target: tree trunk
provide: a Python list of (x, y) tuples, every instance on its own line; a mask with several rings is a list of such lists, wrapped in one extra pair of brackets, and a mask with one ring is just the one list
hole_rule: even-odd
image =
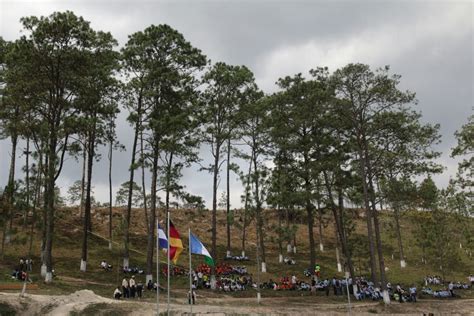
[[(85, 142), (83, 145), (83, 161), (82, 172), (81, 187), (80, 206), (80, 219), (83, 220), (84, 216), (84, 202), (85, 184), (86, 173), (87, 160), (87, 150)], [(84, 142), (86, 141), (84, 138)]]
[(29, 167), (30, 147), (30, 140), (28, 136), (26, 139), (26, 151), (25, 155), (26, 155), (25, 167), (25, 171), (26, 197), (26, 205), (24, 215), (24, 221), (23, 228), (26, 229), (27, 227), (28, 214), (30, 210), (30, 180), (29, 171), (30, 165)]
[(331, 185), (330, 186), (329, 178), (326, 171), (323, 171), (324, 180), (329, 201), (331, 209), (333, 213), (333, 218), (334, 216), (336, 226), (336, 230), (339, 236), (339, 239), (343, 254), (348, 264), (349, 271), (352, 278), (355, 278), (351, 255), (348, 245), (347, 240), (345, 233), (343, 217), (343, 206), (341, 203), (338, 210), (334, 201), (334, 197)]
[(367, 228), (368, 232), (368, 236), (370, 255), (370, 265), (371, 281), (375, 284), (377, 284), (376, 269), (375, 246), (372, 222), (372, 217), (373, 217), (370, 205), (369, 199), (369, 195), (367, 182), (367, 177), (365, 157), (362, 148), (362, 147), (359, 135), (359, 150), (360, 168), (363, 190), (364, 202), (364, 206), (366, 210)]
[[(123, 216), (124, 224), (124, 244), (123, 263), (123, 267), (129, 267), (129, 231), (132, 206), (133, 188), (135, 165), (136, 152), (137, 148), (138, 137), (140, 126), (140, 119), (138, 119), (135, 125), (135, 131), (133, 143), (132, 148), (132, 154), (130, 168), (129, 186), (128, 195), (127, 207)], [(139, 108), (137, 111), (139, 114), (141, 110), (141, 101), (139, 101)]]
[(322, 252), (324, 251), (323, 238), (323, 215), (322, 208), (321, 210), (319, 199), (318, 201), (318, 213), (319, 231), (319, 239), (320, 251)]
[(255, 194), (256, 214), (257, 218), (258, 240), (259, 245), (258, 247), (260, 250), (261, 270), (264, 274), (266, 271), (266, 263), (265, 252), (264, 239), (263, 222), (263, 218), (261, 204), (259, 196), (259, 179), (260, 175), (259, 174), (257, 160), (257, 156), (255, 152), (253, 154), (254, 168), (255, 178), (254, 176), (255, 186)]
[(230, 218), (231, 215), (230, 210), (230, 168), (231, 148), (231, 144), (230, 139), (228, 139), (227, 148), (227, 165), (226, 176), (227, 184), (226, 205), (226, 212), (227, 222), (226, 220), (227, 225), (226, 229), (227, 233), (227, 256), (231, 256), (231, 240), (230, 227), (231, 223)]
[(245, 256), (246, 233), (247, 225), (248, 207), (249, 193), (250, 195), (251, 185), (250, 186), (251, 178), (252, 164), (253, 162), (251, 158), (250, 160), (249, 167), (246, 181), (247, 180), (245, 193), (244, 214), (243, 224), (242, 237), (242, 256)]
[(312, 189), (310, 179), (310, 170), (308, 166), (309, 160), (307, 151), (304, 154), (304, 180), (305, 200), (307, 216), (308, 233), (310, 252), (310, 267), (314, 269), (316, 262), (315, 246), (313, 228), (314, 228), (313, 207), (311, 200)]
[(12, 150), (10, 163), (10, 167), (7, 187), (6, 194), (7, 208), (6, 217), (4, 220), (3, 234), (2, 243), (2, 247), (1, 252), (3, 257), (4, 252), (4, 248), (5, 244), (9, 243), (11, 238), (10, 233), (11, 235), (12, 221), (13, 215), (14, 193), (15, 166), (16, 162), (16, 152), (18, 137), (15, 132), (11, 137)]
[(365, 167), (367, 170), (367, 174), (364, 174), (364, 183), (366, 178), (368, 181), (368, 189), (367, 187), (368, 197), (370, 200), (372, 208), (372, 214), (374, 223), (375, 237), (376, 241), (379, 264), (381, 283), (381, 288), (383, 291), (384, 301), (387, 305), (390, 301), (386, 287), (385, 267), (382, 246), (380, 231), (380, 225), (378, 219), (378, 213), (376, 209), (376, 202), (375, 191), (373, 183), (373, 175), (371, 163), (369, 159), (369, 153), (368, 149), (367, 142), (364, 137), (363, 141), (364, 149), (364, 154), (363, 158), (365, 163)]
[(405, 268), (406, 266), (403, 249), (403, 246), (401, 232), (399, 220), (400, 214), (399, 215), (399, 210), (397, 205), (394, 205), (394, 211), (396, 226), (396, 230), (398, 243), (400, 256), (400, 260), (401, 268)]
[[(212, 210), (212, 245), (211, 254), (212, 258), (217, 258), (217, 246), (216, 242), (217, 234), (216, 228), (217, 222), (216, 224), (217, 206), (217, 193), (218, 179), (219, 171), (220, 151), (220, 147), (221, 143), (217, 139), (216, 144), (214, 159), (213, 172), (213, 187)], [(215, 267), (211, 267), (211, 278), (215, 281)]]
[[(143, 133), (144, 132), (140, 131), (140, 153), (141, 157), (142, 187), (142, 193), (143, 197), (145, 222), (147, 229), (150, 227), (148, 218), (147, 203), (146, 191), (145, 178), (145, 160), (143, 144)], [(150, 234), (149, 230), (147, 233)]]
[[(146, 222), (148, 223), (147, 246), (147, 259), (146, 270), (147, 280), (152, 279), (153, 271), (154, 246), (155, 234), (156, 208), (157, 185), (158, 169), (158, 148), (156, 143), (153, 152), (152, 172), (151, 189), (151, 199), (150, 220)], [(167, 208), (168, 206), (168, 199), (167, 201)]]
[(109, 151), (108, 155), (109, 165), (109, 172), (108, 176), (109, 186), (109, 221), (108, 225), (109, 235), (109, 250), (112, 250), (112, 230), (113, 224), (112, 203), (112, 197), (113, 199), (112, 192), (112, 169), (113, 149), (113, 140), (112, 140), (109, 145)]
[(282, 230), (282, 219), (280, 206), (278, 205), (277, 209), (278, 223), (278, 230), (279, 234), (278, 239), (279, 259), (279, 263), (282, 263), (283, 261), (283, 248), (282, 237), (281, 235), (283, 231)]
[(341, 188), (338, 192), (338, 205), (339, 217), (340, 229), (342, 230), (340, 236), (343, 236), (340, 240), (340, 244), (342, 245), (345, 258), (347, 267), (349, 271), (352, 278), (355, 278), (354, 269), (351, 255), (348, 244), (348, 238), (345, 227), (346, 227), (344, 217), (344, 203), (343, 192)]
[[(84, 211), (84, 223), (83, 240), (81, 261), (80, 268), (81, 272), (86, 272), (87, 270), (88, 241), (88, 237), (91, 227), (91, 191), (92, 171), (94, 158), (95, 140), (96, 137), (95, 132), (96, 128), (95, 124), (90, 132), (89, 138), (87, 144), (88, 149), (87, 151), (88, 155), (87, 164), (87, 174), (86, 195)], [(95, 120), (95, 114), (92, 119)]]
[(34, 229), (37, 217), (37, 207), (39, 203), (41, 192), (41, 188), (43, 169), (43, 156), (42, 152), (40, 152), (39, 157), (38, 169), (37, 170), (35, 182), (35, 197), (33, 202), (32, 213), (32, 219), (30, 228), (29, 245), (29, 250), (28, 252), (30, 258), (32, 254), (32, 249), (34, 234)]
[(45, 213), (46, 218), (45, 231), (45, 253), (44, 257), (46, 269), (45, 280), (46, 283), (51, 283), (53, 277), (52, 272), (53, 268), (52, 263), (52, 247), (53, 243), (54, 221), (54, 217), (55, 211), (54, 207), (55, 195), (55, 177), (57, 156), (56, 155), (57, 139), (55, 130), (53, 129), (50, 133), (48, 148), (48, 158), (47, 179), (47, 183), (45, 193), (45, 202), (46, 206)]

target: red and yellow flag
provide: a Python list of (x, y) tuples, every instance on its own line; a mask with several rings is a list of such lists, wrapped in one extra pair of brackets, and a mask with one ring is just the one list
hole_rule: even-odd
[(170, 245), (170, 250), (169, 257), (171, 261), (175, 264), (176, 264), (180, 255), (183, 250), (183, 244), (178, 231), (177, 230), (174, 226), (172, 222), (170, 220), (169, 235), (168, 239), (169, 241)]

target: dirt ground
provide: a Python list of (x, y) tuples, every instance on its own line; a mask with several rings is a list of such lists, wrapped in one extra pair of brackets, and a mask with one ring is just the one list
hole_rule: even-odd
[[(156, 304), (150, 300), (142, 301), (119, 301), (102, 297), (89, 290), (83, 290), (67, 295), (61, 295), (55, 296), (30, 294), (25, 297), (21, 298), (18, 293), (0, 293), (0, 303), (7, 304), (14, 308), (18, 315), (131, 315), (156, 315)], [(320, 304), (311, 297), (298, 298), (293, 297), (289, 298), (283, 297), (263, 298), (260, 305), (256, 305), (256, 299), (248, 298), (222, 297), (218, 298), (198, 298), (198, 304), (193, 306), (193, 315), (325, 315), (348, 315), (347, 304)], [(386, 307), (381, 303), (367, 301), (352, 303), (352, 315), (372, 315), (376, 313), (404, 315), (428, 315), (432, 313), (436, 315), (474, 315), (474, 299), (464, 299), (460, 300), (422, 300), (416, 303), (394, 303)], [(185, 315), (190, 313), (189, 305), (183, 300), (181, 301), (173, 301), (170, 305), (171, 315)], [(164, 299), (160, 304), (160, 314), (166, 312), (166, 303)]]

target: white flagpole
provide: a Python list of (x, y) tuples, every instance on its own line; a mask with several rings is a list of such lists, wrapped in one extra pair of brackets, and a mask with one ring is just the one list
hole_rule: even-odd
[(156, 270), (157, 268), (156, 274), (157, 292), (157, 316), (159, 316), (159, 228), (158, 224), (159, 222), (157, 217), (156, 222), (156, 232), (157, 230), (156, 239), (156, 253), (157, 259)]
[(190, 227), (188, 231), (189, 244), (188, 249), (189, 247), (189, 276), (190, 294), (189, 298), (190, 306), (190, 315), (192, 315), (193, 296), (192, 285), (192, 266), (191, 243), (191, 234)]
[(167, 215), (167, 222), (168, 238), (168, 242), (167, 247), (168, 245), (167, 254), (167, 258), (168, 256), (167, 263), (167, 315), (169, 315), (170, 309), (170, 214), (168, 210)]

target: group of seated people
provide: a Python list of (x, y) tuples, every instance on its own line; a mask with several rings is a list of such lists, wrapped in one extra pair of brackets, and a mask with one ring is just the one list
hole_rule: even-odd
[(432, 290), (430, 287), (426, 287), (422, 289), (422, 293), (427, 295), (432, 296), (436, 298), (445, 298), (452, 297), (452, 296), (451, 292), (447, 289), (436, 290)]
[(13, 270), (11, 275), (12, 279), (15, 279), (21, 281), (25, 281), (32, 282), (29, 278), (28, 272), (32, 271), (32, 267), (33, 261), (32, 259), (26, 259), (22, 257), (19, 261), (19, 265)]
[(108, 271), (112, 270), (112, 265), (108, 264), (105, 260), (102, 260), (100, 264), (100, 266), (103, 270)]
[(443, 281), (441, 277), (439, 276), (427, 276), (424, 278), (425, 284), (426, 285), (439, 285), (443, 283)]
[(288, 257), (285, 257), (283, 260), (284, 263), (290, 265), (295, 265), (296, 263), (296, 261), (295, 260)]
[(246, 290), (248, 288), (252, 286), (252, 281), (251, 277), (241, 276), (224, 276), (226, 277), (221, 277), (216, 280), (216, 288), (219, 290), (226, 292), (230, 292)]
[(223, 275), (236, 274), (243, 275), (247, 274), (247, 268), (244, 266), (232, 266), (228, 264), (222, 263), (223, 264), (218, 264), (216, 267), (216, 274), (219, 275)]
[(422, 293), (438, 298), (455, 297), (456, 295), (454, 292), (455, 288), (457, 290), (469, 289), (470, 288), (469, 284), (460, 282), (454, 282), (450, 281), (445, 288), (437, 290), (430, 289), (432, 288), (430, 287), (426, 287), (422, 289)]
[[(178, 266), (174, 266), (170, 271), (170, 275), (178, 276), (179, 275), (188, 275), (186, 270), (183, 268)], [(161, 269), (162, 275), (167, 275), (168, 269), (169, 268), (166, 265)]]
[[(220, 264), (216, 266), (216, 286), (219, 290), (228, 291), (236, 291), (245, 290), (251, 283), (251, 277), (247, 273), (247, 269), (245, 266), (241, 267), (239, 266), (235, 267), (227, 264)], [(207, 264), (202, 264), (197, 267), (195, 271), (192, 271), (192, 275), (193, 283), (196, 288), (210, 288), (211, 286), (210, 279), (211, 269)]]
[[(124, 274), (144, 274), (144, 270), (138, 267), (123, 267), (122, 270)], [(112, 267), (111, 265), (110, 267)]]
[(15, 279), (19, 281), (26, 281), (31, 282), (31, 280), (30, 280), (27, 272), (25, 271), (21, 271), (20, 269), (16, 268), (12, 273), (11, 275), (12, 279)]
[(224, 259), (227, 260), (245, 261), (249, 261), (249, 258), (246, 256), (238, 256), (226, 255)]
[(279, 281), (275, 281), (272, 279), (266, 282), (263, 282), (260, 286), (260, 288), (265, 289), (269, 289), (277, 291), (282, 290), (294, 290), (307, 291), (311, 290), (311, 284), (304, 281), (299, 280), (294, 274), (290, 277), (286, 276), (282, 277)]

